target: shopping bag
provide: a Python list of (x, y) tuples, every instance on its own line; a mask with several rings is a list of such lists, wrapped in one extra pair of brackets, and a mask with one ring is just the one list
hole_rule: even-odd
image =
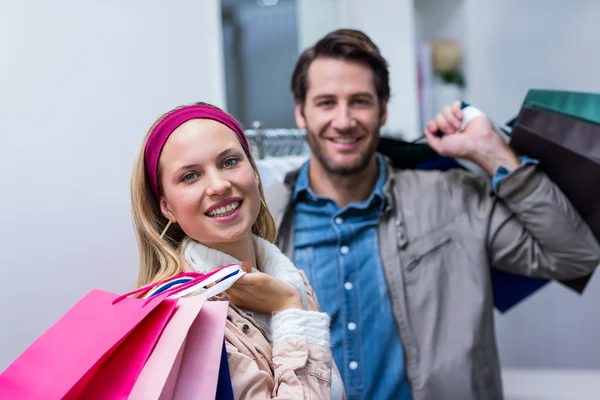
[(212, 399), (216, 398), (218, 382), (223, 350), (225, 325), (227, 316), (228, 302), (224, 301), (208, 301), (203, 306), (198, 317), (191, 326), (185, 342), (181, 364), (178, 372), (177, 381), (172, 396), (162, 397), (160, 399), (188, 400), (196, 400), (201, 393), (203, 398)]
[(199, 314), (206, 300), (206, 296), (194, 296), (194, 297), (179, 299), (174, 314), (165, 328), (152, 353), (139, 376), (128, 399), (146, 400), (172, 397), (181, 365), (185, 341), (192, 324)]
[(158, 296), (150, 301), (141, 299), (126, 299), (118, 304), (112, 304), (118, 295), (99, 290), (92, 290), (40, 337), (0, 375), (0, 398), (26, 400), (76, 399), (81, 398), (91, 399), (126, 398), (133, 386), (161, 332), (173, 311), (177, 301)]
[(234, 400), (233, 388), (232, 385), (225, 342), (223, 342), (221, 354), (220, 366), (218, 379), (217, 384), (216, 396), (216, 400)]
[[(511, 133), (510, 145), (519, 153), (539, 160), (539, 166), (562, 191), (590, 227), (596, 238), (600, 241), (600, 94), (549, 90), (530, 90), (527, 95)], [(560, 282), (580, 293), (585, 289), (590, 277)]]
[(174, 399), (178, 400), (197, 399), (199, 394), (206, 399), (229, 399), (228, 395), (231, 385), (226, 355), (224, 351), (224, 333), (228, 307), (228, 302), (220, 301), (207, 301), (205, 300), (227, 289), (245, 273), (238, 265), (230, 265), (214, 271), (210, 275), (194, 274), (182, 274), (148, 288), (144, 297), (163, 294), (179, 298), (176, 309), (134, 386), (129, 399), (133, 400)]

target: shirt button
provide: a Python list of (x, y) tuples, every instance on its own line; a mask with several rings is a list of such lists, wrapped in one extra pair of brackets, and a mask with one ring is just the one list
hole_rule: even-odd
[(355, 331), (357, 326), (356, 325), (354, 322), (349, 322), (347, 326), (348, 330), (353, 331)]
[(353, 289), (353, 284), (351, 282), (347, 282), (344, 284), (344, 288), (348, 291)]
[(349, 252), (349, 248), (347, 246), (343, 246), (340, 248), (340, 252), (343, 254), (348, 254)]
[(353, 361), (349, 363), (349, 368), (352, 370), (356, 370), (358, 367), (358, 363), (354, 361)]
[(339, 225), (343, 223), (343, 218), (339, 217), (338, 217), (336, 218), (335, 219), (335, 223)]

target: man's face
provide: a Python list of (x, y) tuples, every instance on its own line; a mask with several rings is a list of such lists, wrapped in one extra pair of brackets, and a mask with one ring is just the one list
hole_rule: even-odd
[(327, 58), (313, 60), (308, 71), (308, 88), (304, 105), (296, 104), (295, 116), (297, 125), (306, 130), (308, 143), (316, 160), (327, 173), (343, 176), (356, 174), (365, 168), (375, 155), (379, 139), (379, 130), (386, 120), (387, 104), (378, 102), (372, 71), (368, 66), (356, 62)]

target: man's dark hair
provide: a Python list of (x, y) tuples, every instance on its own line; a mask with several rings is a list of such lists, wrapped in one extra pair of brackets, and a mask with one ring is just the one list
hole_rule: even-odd
[(375, 89), (380, 102), (388, 101), (390, 96), (388, 63), (382, 56), (378, 48), (367, 35), (360, 31), (348, 29), (339, 29), (328, 34), (311, 47), (305, 50), (300, 56), (296, 63), (291, 82), (291, 90), (297, 104), (304, 104), (308, 86), (308, 70), (313, 61), (320, 58), (330, 58), (357, 62), (367, 66), (373, 71)]

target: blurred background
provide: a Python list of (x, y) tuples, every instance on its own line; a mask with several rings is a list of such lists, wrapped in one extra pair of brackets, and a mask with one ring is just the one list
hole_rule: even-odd
[[(7, 367), (27, 346), (93, 287), (121, 293), (133, 288), (137, 266), (137, 250), (131, 222), (128, 185), (134, 154), (151, 122), (163, 112), (181, 104), (204, 101), (226, 108), (249, 129), (257, 122), (266, 129), (295, 128), (289, 83), (294, 63), (300, 52), (326, 33), (340, 27), (358, 28), (371, 36), (389, 62), (392, 93), (385, 132), (410, 141), (420, 137), (423, 125), (442, 105), (459, 98), (476, 105), (499, 123), (516, 116), (528, 88), (546, 88), (600, 92), (600, 23), (600, 2), (596, 0), (291, 0), (125, 0), (84, 1), (0, 0), (0, 227), (0, 371)], [(600, 280), (598, 273), (581, 296), (553, 282), (505, 314), (496, 313), (496, 327), (508, 399), (567, 399), (600, 398), (600, 311)]]

